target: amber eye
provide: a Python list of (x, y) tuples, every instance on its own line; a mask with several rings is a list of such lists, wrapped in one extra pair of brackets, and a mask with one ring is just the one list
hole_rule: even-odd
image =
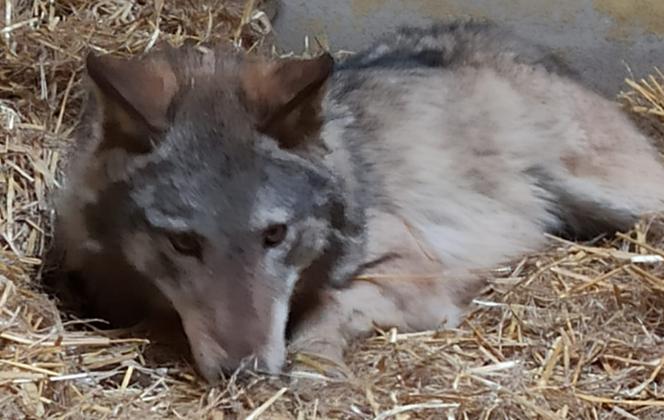
[(171, 244), (176, 251), (184, 255), (199, 257), (201, 256), (201, 246), (200, 242), (196, 236), (192, 234), (186, 233), (178, 233), (169, 235), (169, 239)]
[(278, 245), (285, 239), (287, 232), (287, 226), (284, 224), (276, 224), (267, 228), (263, 233), (263, 238), (264, 246), (269, 247), (274, 247)]

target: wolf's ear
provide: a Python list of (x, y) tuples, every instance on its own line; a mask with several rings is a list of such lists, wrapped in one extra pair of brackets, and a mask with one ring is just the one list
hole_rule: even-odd
[(284, 148), (296, 147), (321, 128), (322, 120), (321, 107), (325, 83), (332, 73), (334, 61), (330, 54), (326, 53), (312, 59), (282, 59), (269, 61), (255, 58), (249, 59), (244, 65), (241, 77), (241, 89), (248, 108), (256, 117), (258, 129), (276, 140)]
[(103, 116), (103, 140), (99, 149), (121, 148), (130, 153), (145, 153), (152, 149), (152, 140), (156, 134), (166, 129), (168, 125), (168, 109), (178, 89), (177, 79), (171, 64), (162, 57), (151, 57), (140, 60), (136, 59), (125, 60), (108, 56), (97, 56), (90, 53), (86, 59), (87, 74), (93, 83), (97, 101)]

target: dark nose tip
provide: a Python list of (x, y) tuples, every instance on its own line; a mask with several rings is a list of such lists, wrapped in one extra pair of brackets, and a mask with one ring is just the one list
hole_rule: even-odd
[(220, 385), (225, 378), (225, 376), (222, 369), (214, 370), (205, 370), (194, 364), (194, 369), (200, 378), (206, 381), (209, 385), (214, 386)]
[(227, 359), (221, 362), (215, 374), (211, 375), (208, 371), (207, 375), (202, 375), (210, 382), (208, 376), (212, 376), (216, 382), (227, 380), (232, 377), (235, 377), (239, 379), (245, 378), (253, 372), (259, 372), (262, 370), (255, 357), (249, 356), (242, 359)]

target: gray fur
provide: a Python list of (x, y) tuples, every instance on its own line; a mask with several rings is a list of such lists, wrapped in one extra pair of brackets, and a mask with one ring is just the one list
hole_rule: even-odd
[[(578, 236), (626, 228), (645, 212), (661, 210), (664, 203), (664, 170), (649, 142), (615, 104), (578, 85), (554, 55), (489, 24), (454, 22), (423, 28), (404, 28), (384, 37), (365, 51), (339, 64), (323, 88), (320, 130), (295, 147), (282, 147), (273, 137), (258, 130), (255, 115), (238, 92), (244, 59), (241, 54), (218, 50), (198, 60), (193, 48), (171, 52), (181, 86), (169, 110), (168, 130), (153, 139), (149, 153), (127, 156), (113, 149), (98, 154), (100, 113), (90, 112), (82, 135), (96, 138), (82, 147), (59, 205), (60, 235), (69, 255), (67, 269), (85, 272), (92, 258), (121, 252), (129, 268), (147, 283), (157, 287), (179, 313), (200, 371), (212, 381), (220, 368), (233, 369), (245, 355), (255, 354), (270, 371), (279, 371), (284, 363), (286, 314), (291, 312), (292, 349), (340, 357), (348, 341), (371, 332), (375, 324), (411, 331), (458, 324), (468, 300), (477, 292), (485, 271), (545, 246), (545, 232), (568, 231)], [(181, 257), (170, 248), (163, 233), (185, 232), (202, 238), (202, 258)], [(261, 247), (259, 232), (274, 222), (290, 225), (283, 246), (268, 250)], [(92, 289), (108, 287), (88, 275)], [(87, 239), (93, 239), (100, 247), (84, 248)]]

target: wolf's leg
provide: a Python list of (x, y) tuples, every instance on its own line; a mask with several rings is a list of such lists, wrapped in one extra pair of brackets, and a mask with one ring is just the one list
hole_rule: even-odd
[(295, 326), (290, 351), (312, 354), (332, 361), (339, 366), (343, 366), (343, 351), (352, 340), (370, 335), (376, 326), (383, 328), (395, 327), (402, 332), (454, 327), (460, 322), (468, 298), (480, 289), (478, 275), (454, 275), (445, 272), (440, 262), (427, 253), (403, 221), (394, 216), (385, 214), (373, 219), (370, 237), (369, 263), (362, 274), (344, 289), (327, 289), (322, 292), (321, 304)]

